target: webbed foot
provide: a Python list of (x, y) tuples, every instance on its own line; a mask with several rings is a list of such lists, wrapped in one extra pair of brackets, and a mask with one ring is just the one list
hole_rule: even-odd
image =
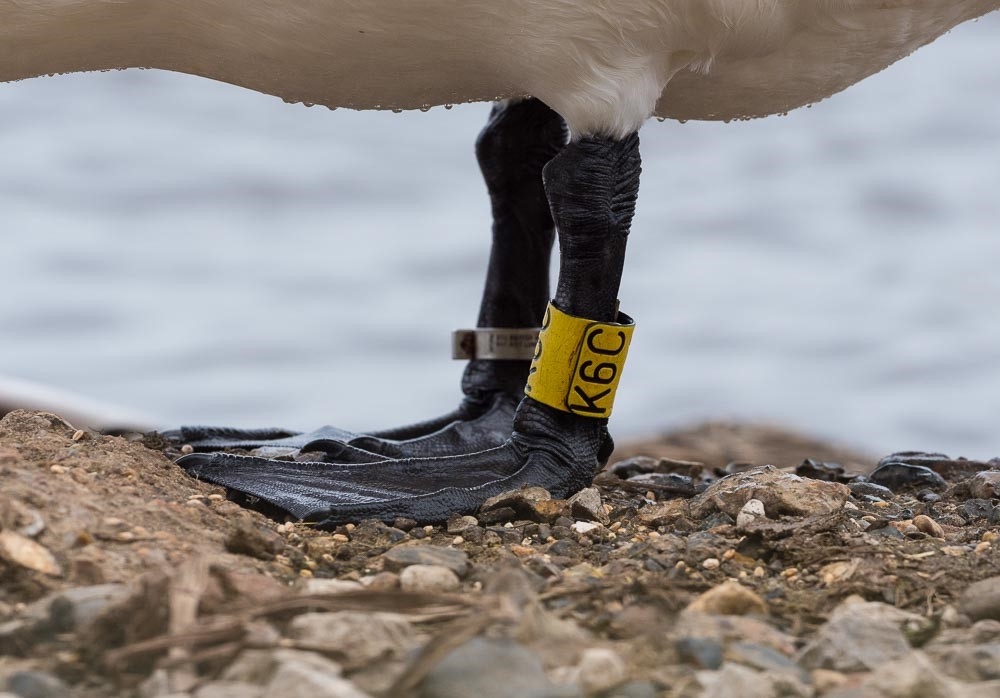
[[(544, 168), (544, 191), (558, 231), (561, 254), (558, 286), (543, 321), (534, 304), (539, 289), (547, 289), (547, 268), (525, 275), (518, 255), (497, 252), (503, 238), (496, 235), (479, 326), (524, 327), (523, 321), (511, 325), (510, 316), (527, 314), (543, 327), (529, 368), (525, 362), (471, 362), (465, 378), (475, 388), (465, 394), (486, 409), (471, 419), (401, 430), (358, 437), (335, 430), (265, 439), (254, 433), (243, 444), (280, 442), (302, 451), (322, 451), (320, 460), (294, 461), (215, 453), (193, 453), (177, 461), (193, 476), (222, 485), (252, 506), (265, 505), (326, 527), (366, 518), (390, 520), (401, 517), (436, 523), (455, 513), (472, 513), (489, 497), (524, 484), (541, 485), (560, 498), (585, 487), (610, 453), (611, 442), (605, 427), (631, 335), (631, 320), (617, 311), (617, 296), (637, 191), (640, 162), (636, 133), (622, 140), (598, 137), (585, 138), (565, 146)], [(247, 433), (203, 433), (208, 448), (219, 439), (230, 445)], [(511, 423), (506, 416), (518, 377), (524, 393)], [(413, 453), (430, 445), (449, 454), (413, 457)], [(407, 448), (404, 458), (384, 452)], [(502, 389), (482, 391), (484, 385)], [(480, 399), (492, 393), (493, 402)]]
[(200, 453), (184, 456), (177, 462), (193, 476), (226, 487), (237, 501), (256, 509), (262, 500), (269, 514), (276, 509), (324, 528), (372, 517), (390, 522), (400, 516), (423, 522), (440, 522), (455, 512), (473, 513), (487, 498), (528, 483), (546, 488), (556, 497), (566, 496), (586, 486), (610, 454), (611, 444), (603, 423), (555, 410), (526, 397), (503, 443), (483, 450), (456, 455), (424, 458), (390, 459), (365, 464), (316, 461), (287, 461), (222, 453)]

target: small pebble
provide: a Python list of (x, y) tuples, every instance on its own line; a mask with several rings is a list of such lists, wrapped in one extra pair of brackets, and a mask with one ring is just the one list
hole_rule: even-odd
[(0, 558), (6, 562), (44, 574), (57, 577), (62, 575), (62, 570), (59, 564), (51, 552), (40, 544), (13, 531), (0, 530)]
[(72, 441), (79, 441), (83, 439), (85, 435), (85, 430), (76, 430), (72, 436)]
[(63, 474), (66, 472), (66, 468), (57, 464), (53, 464), (55, 465), (50, 466), (50, 472), (57, 474)]
[(990, 542), (984, 541), (978, 543), (974, 549), (974, 552), (978, 554), (984, 553), (990, 550), (992, 546)]
[(180, 447), (180, 452), (185, 455), (188, 455), (194, 453), (194, 447), (189, 444), (185, 444)]
[(767, 613), (767, 606), (763, 599), (750, 589), (745, 587), (735, 580), (728, 580), (703, 593), (686, 608), (684, 612), (702, 613), (718, 615), (741, 616), (751, 614), (763, 615)]
[(821, 695), (832, 691), (845, 685), (849, 680), (847, 675), (843, 673), (827, 669), (814, 669), (811, 673), (812, 680), (817, 692)]
[(413, 519), (405, 517), (397, 517), (393, 522), (393, 527), (405, 532), (408, 532), (417, 526), (417, 522)]
[(751, 524), (758, 519), (766, 517), (764, 503), (758, 499), (749, 499), (742, 507), (737, 515), (736, 522), (737, 529), (741, 529)]
[(913, 518), (913, 525), (920, 531), (936, 538), (945, 538), (944, 529), (935, 520), (928, 516), (921, 514)]
[(408, 592), (447, 592), (457, 590), (460, 585), (460, 580), (454, 572), (446, 567), (431, 565), (414, 564), (403, 569), (399, 576), (399, 582), (402, 590)]
[(597, 648), (588, 648), (583, 651), (576, 669), (576, 683), (589, 695), (605, 691), (623, 682), (627, 677), (627, 666), (621, 657), (611, 649)]
[(349, 536), (342, 534), (332, 534), (331, 539), (337, 542), (341, 542), (341, 543), (349, 541)]
[(702, 563), (702, 568), (710, 570), (719, 569), (721, 562), (716, 558), (706, 558)]
[(7, 679), (7, 689), (13, 694), (22, 698), (61, 698), (72, 695), (69, 687), (56, 677), (50, 674), (39, 671), (19, 671), (11, 674)]
[(461, 536), (456, 536), (452, 541), (453, 546), (454, 545), (460, 545), (464, 543), (465, 539)]
[(469, 530), (479, 526), (478, 520), (472, 516), (462, 516), (455, 514), (448, 520), (446, 528), (448, 533), (459, 535), (463, 534)]

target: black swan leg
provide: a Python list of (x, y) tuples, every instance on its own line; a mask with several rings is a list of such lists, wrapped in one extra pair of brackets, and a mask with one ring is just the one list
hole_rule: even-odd
[(387, 459), (374, 463), (289, 462), (223, 454), (192, 454), (178, 461), (190, 474), (281, 509), (297, 517), (328, 527), (365, 518), (389, 520), (404, 516), (423, 522), (442, 521), (455, 512), (474, 512), (486, 498), (524, 484), (540, 485), (559, 498), (587, 486), (607, 453), (607, 418), (632, 328), (631, 320), (617, 312), (617, 295), (623, 268), (626, 243), (638, 190), (640, 163), (638, 135), (634, 134), (624, 139), (586, 138), (570, 143), (544, 169), (545, 189), (559, 237), (561, 260), (556, 296), (548, 308), (523, 397), (513, 418), (513, 430), (502, 445), (476, 452), (444, 457)]
[[(496, 104), (476, 142), (476, 155), (490, 196), (493, 218), (492, 247), (477, 326), (481, 328), (538, 328), (549, 296), (549, 267), (554, 235), (554, 227), (542, 180), (542, 169), (565, 145), (568, 131), (560, 116), (536, 99)], [(522, 395), (530, 359), (471, 359), (462, 377), (463, 400), (457, 409), (440, 417), (404, 427), (358, 434), (328, 426), (307, 434), (278, 429), (244, 430), (214, 427), (184, 427), (164, 434), (177, 444), (188, 444), (200, 453), (230, 449), (273, 449), (273, 453), (311, 446), (309, 450), (326, 452), (331, 461), (370, 462), (383, 457), (431, 457), (478, 451), (503, 443), (510, 435), (514, 412)], [(529, 355), (534, 339), (526, 343)]]

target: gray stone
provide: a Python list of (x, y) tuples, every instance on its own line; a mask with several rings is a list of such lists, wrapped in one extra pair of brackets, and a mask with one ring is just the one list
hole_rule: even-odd
[(995, 499), (1000, 497), (1000, 471), (981, 471), (968, 480), (970, 493), (974, 497), (984, 499)]
[(400, 574), (399, 581), (401, 589), (408, 592), (449, 592), (457, 590), (461, 584), (457, 574), (447, 567), (435, 565), (426, 565), (418, 564), (406, 567)]
[(139, 698), (159, 698), (167, 695), (172, 692), (170, 677), (165, 669), (156, 669), (138, 687), (138, 694)]
[(442, 566), (451, 569), (460, 579), (468, 573), (469, 567), (467, 554), (461, 550), (436, 546), (415, 544), (398, 546), (391, 549), (381, 556), (385, 570), (398, 573), (408, 566), (417, 564)]
[(56, 592), (30, 604), (20, 613), (18, 618), (0, 624), (0, 655), (22, 656), (36, 643), (50, 639), (56, 634), (86, 628), (107, 606), (124, 598), (127, 594), (125, 586), (118, 584), (104, 584), (93, 586), (78, 587)]
[(545, 488), (526, 486), (521, 488), (505, 492), (485, 500), (481, 507), (481, 511), (490, 511), (496, 509), (507, 507), (516, 509), (526, 503), (532, 504), (543, 501), (551, 500), (551, 495)]
[(925, 647), (924, 651), (944, 673), (953, 678), (966, 681), (1000, 680), (1000, 643), (976, 644), (957, 643), (952, 645), (943, 645), (933, 644)]
[(582, 652), (574, 673), (575, 683), (588, 695), (604, 691), (624, 682), (627, 676), (627, 667), (623, 659), (613, 650), (605, 648), (587, 648)]
[(543, 488), (526, 486), (519, 489), (506, 492), (486, 500), (481, 507), (478, 518), (481, 523), (487, 524), (510, 520), (516, 518), (551, 523), (561, 517), (570, 515), (570, 504), (564, 500), (552, 500), (550, 493)]
[(281, 536), (272, 530), (259, 527), (249, 519), (240, 518), (234, 521), (225, 541), (225, 549), (232, 553), (245, 555), (264, 560), (270, 560), (284, 549), (285, 541)]
[(609, 517), (604, 508), (599, 491), (593, 487), (589, 487), (582, 490), (568, 499), (572, 516), (599, 522), (605, 525), (609, 523)]
[(316, 653), (284, 648), (270, 650), (247, 650), (241, 653), (223, 673), (221, 677), (225, 681), (242, 682), (260, 685), (269, 683), (281, 666), (287, 663), (310, 667), (316, 671), (332, 676), (340, 676), (342, 670), (340, 665)]
[(971, 684), (956, 684), (956, 692), (951, 698), (997, 698), (1000, 694), (1000, 680), (993, 680), (995, 681), (982, 682)]
[(359, 591), (365, 588), (360, 582), (348, 580), (317, 578), (305, 579), (302, 585), (302, 593), (307, 594), (338, 594)]
[(37, 671), (19, 671), (10, 675), (7, 679), (7, 690), (21, 698), (67, 698), (73, 695), (73, 691), (58, 678), (45, 672)]
[(686, 663), (700, 669), (716, 670), (722, 666), (725, 656), (724, 648), (717, 640), (708, 638), (683, 637), (676, 640), (675, 647), (681, 660)]
[(24, 620), (18, 619), (0, 623), (0, 656), (23, 656), (38, 640), (37, 634), (38, 624)]
[(339, 671), (331, 674), (318, 668), (314, 662), (284, 661), (280, 666), (265, 690), (265, 695), (283, 698), (370, 698), (369, 694), (360, 690), (350, 681), (339, 676)]
[(288, 633), (292, 638), (309, 644), (319, 649), (329, 649), (343, 654), (353, 663), (364, 663), (387, 656), (399, 657), (415, 645), (415, 632), (405, 616), (389, 613), (367, 613), (352, 611), (342, 611), (330, 613), (312, 613), (299, 616), (290, 623)]
[(848, 486), (855, 498), (859, 499), (867, 497), (871, 501), (889, 500), (894, 496), (892, 491), (887, 487), (872, 482), (864, 481), (856, 481), (850, 483)]
[(791, 637), (761, 620), (750, 616), (724, 616), (685, 612), (675, 627), (677, 641), (685, 639), (699, 639), (715, 641), (724, 649), (735, 643), (743, 642), (752, 637), (756, 644), (771, 648), (787, 656), (792, 656), (795, 652), (795, 640)]
[(479, 522), (474, 516), (463, 516), (456, 513), (449, 518), (446, 529), (449, 534), (456, 535), (463, 535), (470, 530), (479, 528)]
[(809, 673), (800, 667), (792, 659), (772, 648), (750, 642), (738, 642), (730, 645), (726, 650), (725, 657), (726, 661), (751, 667), (760, 671), (768, 671), (793, 674), (801, 684), (808, 684), (812, 681)]
[(759, 499), (749, 499), (741, 508), (736, 517), (735, 523), (738, 530), (743, 530), (758, 519), (767, 517), (764, 505)]
[(263, 698), (264, 694), (263, 690), (257, 686), (242, 682), (218, 681), (206, 684), (197, 689), (193, 694), (193, 698)]
[(972, 625), (970, 631), (974, 642), (985, 643), (1000, 641), (1000, 621), (989, 619), (976, 622)]
[(725, 663), (719, 671), (713, 672), (702, 671), (697, 674), (698, 681), (705, 690), (700, 698), (732, 698), (737, 695), (741, 698), (772, 698), (779, 696), (786, 698), (812, 698), (813, 690), (811, 686), (802, 682), (792, 674), (777, 672), (759, 672), (741, 665)]
[(994, 576), (972, 584), (962, 593), (958, 603), (959, 610), (974, 621), (987, 619), (1000, 620), (1000, 576)]
[(657, 688), (653, 683), (646, 681), (633, 681), (617, 687), (603, 694), (601, 698), (656, 698), (659, 694)]
[(797, 658), (800, 665), (809, 669), (830, 669), (842, 672), (855, 672), (873, 670), (889, 662), (905, 656), (911, 651), (904, 632), (924, 626), (927, 621), (921, 616), (906, 612), (889, 605), (875, 602), (861, 602), (849, 600), (835, 609), (827, 623), (820, 627), (815, 636), (802, 650)]
[(868, 476), (871, 482), (890, 488), (894, 492), (909, 489), (919, 489), (942, 490), (947, 487), (947, 482), (942, 476), (926, 466), (900, 462), (894, 462), (883, 458), (879, 466)]
[(872, 675), (865, 682), (865, 687), (874, 689), (883, 693), (888, 698), (957, 698), (960, 694), (960, 687), (939, 672), (922, 652), (912, 652), (900, 658), (877, 667)]
[(544, 671), (539, 657), (523, 646), (512, 641), (474, 638), (452, 651), (428, 673), (420, 687), (420, 698), (525, 698), (583, 698), (575, 686), (558, 686), (551, 683)]
[(796, 516), (809, 516), (827, 514), (840, 510), (850, 495), (850, 489), (844, 484), (806, 479), (770, 466), (762, 466), (723, 478), (709, 486), (705, 491), (694, 498), (691, 503), (691, 514), (699, 520), (719, 511), (735, 518), (750, 499), (759, 499), (771, 518), (787, 515)]
[(100, 585), (72, 588), (61, 592), (52, 598), (49, 607), (50, 620), (56, 632), (65, 632), (84, 627), (94, 620), (104, 609), (128, 596), (128, 591), (123, 584), (102, 584)]

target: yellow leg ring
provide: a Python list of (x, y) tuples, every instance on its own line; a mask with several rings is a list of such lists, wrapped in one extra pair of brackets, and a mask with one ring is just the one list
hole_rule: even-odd
[(547, 307), (524, 393), (537, 401), (557, 409), (581, 416), (604, 418), (610, 416), (617, 388), (634, 328), (634, 320), (620, 312), (615, 323), (601, 322), (575, 317), (562, 312), (550, 302)]

